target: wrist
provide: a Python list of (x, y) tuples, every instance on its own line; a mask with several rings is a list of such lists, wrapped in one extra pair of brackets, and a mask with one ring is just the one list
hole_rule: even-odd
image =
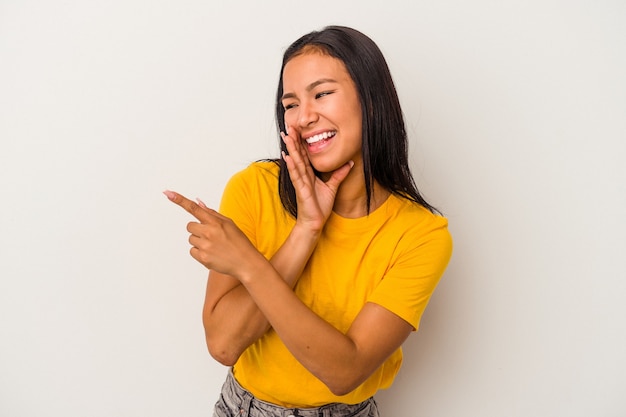
[(315, 224), (308, 222), (301, 221), (297, 221), (293, 228), (290, 234), (289, 239), (296, 243), (305, 245), (310, 244), (315, 246), (321, 234), (325, 223)]
[(264, 268), (273, 268), (269, 260), (266, 259), (264, 255), (257, 251), (254, 254), (246, 258), (246, 262), (241, 264), (241, 268), (235, 276), (244, 286), (254, 278), (254, 277), (264, 273)]

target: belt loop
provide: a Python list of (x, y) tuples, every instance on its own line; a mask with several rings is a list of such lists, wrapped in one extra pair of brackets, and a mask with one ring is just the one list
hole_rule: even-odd
[(253, 399), (252, 395), (248, 392), (246, 391), (243, 395), (243, 396), (239, 411), (239, 416), (237, 417), (247, 417), (250, 415), (250, 411), (251, 405)]

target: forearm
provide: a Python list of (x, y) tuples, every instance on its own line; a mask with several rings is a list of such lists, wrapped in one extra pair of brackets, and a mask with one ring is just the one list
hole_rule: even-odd
[[(286, 346), (298, 361), (337, 395), (343, 395), (351, 391), (368, 378), (406, 339), (413, 328), (411, 324), (382, 306), (372, 303), (365, 303), (345, 334), (335, 328), (316, 314), (298, 298), (274, 267), (264, 257), (256, 257), (233, 273), (242, 285), (238, 290), (246, 296), (246, 308), (240, 310), (267, 321), (273, 328)], [(237, 353), (236, 358), (245, 348), (240, 344), (243, 339), (243, 330), (230, 346), (236, 346), (240, 349)], [(237, 313), (237, 321), (246, 315)], [(234, 302), (230, 307), (236, 308)]]
[(213, 294), (221, 289), (214, 282), (232, 279), (232, 277), (218, 274), (211, 270), (207, 286), (207, 292), (203, 312), (203, 321), (207, 346), (212, 357), (225, 366), (232, 366), (247, 347), (261, 336), (269, 327), (268, 322), (253, 301), (244, 287), (239, 282), (227, 292), (222, 295), (218, 302), (213, 301)]
[(296, 224), (277, 252), (270, 258), (270, 263), (283, 280), (290, 288), (294, 287), (314, 249), (320, 236), (319, 232), (312, 231)]
[(298, 299), (291, 289), (275, 274), (268, 268), (260, 267), (265, 272), (261, 275), (253, 275), (246, 277), (240, 277), (252, 299), (270, 323), (288, 349), (300, 363), (325, 384), (336, 394), (341, 395), (350, 391), (368, 377), (378, 365), (365, 363), (360, 355), (358, 344), (318, 316)]
[[(203, 313), (203, 319), (208, 346), (212, 356), (225, 365), (232, 365), (246, 348), (264, 334), (270, 327), (269, 323), (248, 292), (239, 282), (233, 278), (212, 272), (209, 276), (209, 281), (207, 285), (207, 296)], [(296, 225), (280, 248), (269, 261), (267, 266), (285, 283), (287, 288), (291, 291), (305, 266), (317, 242), (319, 234), (305, 229)], [(261, 268), (258, 272), (263, 273)]]

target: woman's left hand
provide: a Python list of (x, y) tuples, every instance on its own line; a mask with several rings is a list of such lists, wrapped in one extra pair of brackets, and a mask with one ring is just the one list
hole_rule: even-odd
[(238, 278), (245, 272), (254, 270), (252, 265), (259, 257), (263, 257), (252, 244), (241, 230), (236, 226), (232, 220), (205, 206), (202, 202), (196, 203), (175, 192), (169, 191), (163, 192), (170, 200), (184, 209), (200, 222), (189, 222), (186, 229), (190, 233), (189, 242), (192, 246), (190, 250), (191, 256), (207, 268), (225, 274)]

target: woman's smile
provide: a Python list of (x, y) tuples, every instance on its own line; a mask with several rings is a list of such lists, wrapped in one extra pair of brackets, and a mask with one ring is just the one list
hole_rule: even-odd
[(306, 142), (309, 155), (321, 152), (327, 148), (332, 140), (335, 136), (337, 132), (335, 131), (324, 131), (326, 132), (315, 134), (315, 135), (304, 138), (305, 143)]
[(316, 51), (302, 54), (293, 58), (286, 64), (283, 75), (283, 90), (282, 103), (285, 110), (285, 124), (289, 127), (290, 135), (293, 128), (298, 134), (307, 151), (312, 164), (319, 172), (332, 172), (351, 160), (357, 164), (361, 162), (362, 130), (361, 106), (356, 88), (342, 61), (328, 55)]

